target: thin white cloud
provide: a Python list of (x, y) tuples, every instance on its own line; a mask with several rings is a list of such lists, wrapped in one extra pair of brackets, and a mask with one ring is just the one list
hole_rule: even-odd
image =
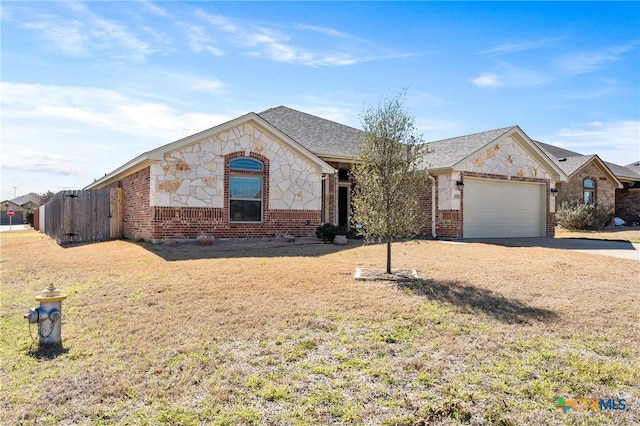
[(141, 4), (150, 12), (158, 16), (164, 17), (167, 18), (173, 18), (173, 16), (166, 10), (157, 5), (150, 1), (143, 0), (139, 0), (140, 4)]
[(505, 62), (499, 62), (493, 70), (486, 72), (471, 80), (471, 83), (478, 87), (495, 87), (500, 86), (512, 88), (528, 87), (537, 86), (545, 83), (550, 79), (546, 75), (540, 72), (533, 70), (516, 66)]
[(477, 52), (477, 54), (484, 55), (492, 55), (494, 56), (508, 54), (531, 50), (549, 46), (555, 43), (559, 39), (549, 38), (542, 38), (544, 39), (512, 41), (503, 43), (489, 49)]
[(45, 20), (47, 22), (23, 22), (22, 28), (39, 32), (44, 39), (54, 48), (65, 54), (72, 56), (84, 56), (89, 54), (88, 37), (86, 33), (84, 24), (75, 20), (65, 21), (53, 18)]
[(13, 16), (13, 21), (23, 28), (37, 32), (48, 44), (52, 48), (70, 56), (83, 57), (102, 56), (106, 54), (116, 57), (125, 57), (129, 60), (142, 61), (154, 51), (147, 42), (139, 38), (122, 23), (99, 17), (83, 4), (78, 2), (63, 3), (70, 9), (74, 16), (55, 15), (50, 12), (46, 14), (37, 13), (27, 14), (23, 17)]
[(332, 28), (303, 24), (297, 24), (293, 27), (300, 29), (314, 32), (334, 37), (343, 38), (353, 38), (349, 34)]
[[(277, 25), (273, 24), (269, 27), (252, 21), (231, 19), (227, 17), (213, 14), (197, 9), (196, 17), (206, 22), (206, 29), (198, 35), (204, 39), (213, 38), (211, 34), (215, 34), (217, 39), (223, 38), (231, 44), (238, 51), (249, 56), (260, 57), (277, 62), (297, 64), (314, 67), (331, 66), (344, 66), (359, 63), (391, 58), (403, 58), (416, 55), (393, 52), (388, 49), (381, 47), (338, 30), (311, 25), (297, 24), (282, 30), (277, 29)], [(318, 36), (312, 37), (312, 42), (299, 31), (312, 32), (329, 37), (318, 41)], [(316, 47), (309, 47), (312, 43)]]
[(640, 120), (622, 120), (620, 121), (594, 121), (570, 127), (558, 129), (550, 135), (539, 140), (584, 154), (598, 154), (603, 160), (623, 165), (640, 160)]
[(192, 52), (196, 53), (207, 52), (215, 56), (224, 56), (224, 51), (216, 45), (215, 47), (213, 38), (206, 34), (205, 30), (201, 27), (196, 25), (181, 24), (186, 31), (187, 37), (189, 41), (189, 47)]
[(496, 87), (501, 85), (500, 78), (494, 74), (486, 73), (480, 75), (470, 81), (477, 87)]
[(161, 70), (148, 70), (148, 80), (156, 81), (157, 85), (161, 87), (168, 87), (170, 83), (174, 87), (179, 87), (181, 92), (196, 92), (200, 95), (204, 93), (219, 94), (221, 90), (225, 87), (224, 83), (219, 79), (203, 77), (185, 73), (178, 73)]
[[(179, 111), (171, 102), (149, 101), (145, 98), (104, 89), (64, 86), (38, 85), (2, 82), (0, 86), (0, 105), (3, 111), (2, 120), (2, 159), (3, 177), (11, 178), (13, 185), (26, 187), (24, 171), (30, 173), (29, 185), (40, 179), (43, 185), (63, 184), (67, 187), (83, 187), (93, 178), (104, 174), (143, 152), (227, 121), (234, 116), (223, 114), (207, 114), (195, 111)], [(50, 176), (48, 180), (42, 181), (41, 176)]]
[(9, 157), (9, 161), (3, 161), (2, 166), (3, 170), (14, 170), (39, 173), (44, 173), (63, 176), (87, 177), (92, 175), (81, 165), (85, 161), (81, 158), (52, 153), (45, 153), (30, 148), (21, 147), (12, 149), (10, 153), (6, 153)]
[(223, 122), (231, 118), (225, 115), (204, 114), (195, 112), (183, 113), (166, 104), (128, 97), (120, 93), (104, 89), (78, 87), (37, 85), (3, 82), (0, 86), (2, 96), (1, 103), (4, 109), (3, 124), (7, 125), (20, 120), (60, 120), (59, 126), (68, 126), (70, 122), (145, 138), (151, 135), (158, 141), (171, 141)]
[(578, 75), (593, 72), (603, 68), (609, 64), (620, 60), (627, 53), (636, 50), (640, 44), (637, 40), (624, 45), (616, 46), (597, 50), (574, 52), (563, 56), (557, 60), (557, 62), (561, 70), (571, 75)]

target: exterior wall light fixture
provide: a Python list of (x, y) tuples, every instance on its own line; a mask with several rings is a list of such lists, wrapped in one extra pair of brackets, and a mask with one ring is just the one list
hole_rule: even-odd
[(554, 188), (551, 188), (550, 191), (551, 195), (555, 197), (558, 195), (558, 189)]
[(462, 191), (464, 187), (464, 183), (460, 180), (456, 181), (456, 186), (459, 191)]

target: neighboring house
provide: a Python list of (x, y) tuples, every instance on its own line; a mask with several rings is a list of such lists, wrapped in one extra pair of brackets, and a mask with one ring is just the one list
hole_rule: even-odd
[(41, 205), (41, 198), (39, 194), (33, 193), (28, 193), (28, 194), (20, 196), (11, 200), (11, 201), (27, 210), (33, 210)]
[[(0, 208), (0, 225), (20, 224), (20, 225), (24, 223), (24, 215), (27, 210), (29, 210), (10, 200), (2, 201)], [(14, 211), (13, 217), (10, 217), (7, 213), (10, 209)]]
[(622, 188), (622, 184), (607, 164), (596, 155), (584, 155), (537, 141), (535, 142), (547, 153), (569, 178), (569, 182), (558, 185), (557, 201), (559, 206), (564, 201), (577, 200), (587, 203), (597, 202), (614, 210), (615, 205), (615, 189)]
[(615, 212), (616, 216), (622, 218), (630, 225), (640, 225), (640, 162), (636, 162), (623, 167), (612, 163), (607, 163), (622, 183), (623, 187), (616, 190), (616, 207)]
[(640, 222), (640, 173), (633, 170), (633, 165), (623, 166), (603, 161), (596, 155), (586, 155), (537, 141), (535, 142), (547, 153), (569, 178), (569, 182), (558, 184), (557, 205), (565, 201), (576, 200), (587, 203), (596, 202), (609, 207), (618, 216), (630, 223)]
[[(152, 240), (196, 238), (200, 233), (223, 237), (261, 237), (282, 235), (313, 236), (317, 226), (325, 222), (350, 226), (352, 180), (348, 171), (356, 160), (356, 148), (363, 131), (281, 106), (259, 113), (251, 113), (143, 154), (84, 188), (122, 187), (124, 191), (124, 238)], [(419, 195), (428, 214), (425, 232), (445, 238), (545, 236), (554, 234), (555, 201), (550, 192), (557, 182), (565, 182), (568, 176), (517, 125), (492, 131), (429, 143), (432, 151), (428, 158), (432, 183)]]

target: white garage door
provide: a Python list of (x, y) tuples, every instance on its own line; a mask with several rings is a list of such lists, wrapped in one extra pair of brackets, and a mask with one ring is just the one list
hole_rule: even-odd
[(545, 184), (465, 178), (464, 182), (463, 207), (463, 238), (537, 237), (546, 235), (546, 211)]

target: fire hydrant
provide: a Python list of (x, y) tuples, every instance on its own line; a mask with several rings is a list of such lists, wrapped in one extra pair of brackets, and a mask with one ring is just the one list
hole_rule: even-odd
[(68, 297), (63, 294), (51, 283), (48, 288), (44, 289), (39, 295), (35, 297), (36, 302), (40, 302), (40, 307), (36, 308), (31, 308), (28, 313), (24, 315), (29, 324), (38, 324), (39, 342), (40, 346), (62, 346), (61, 335), (62, 301)]

